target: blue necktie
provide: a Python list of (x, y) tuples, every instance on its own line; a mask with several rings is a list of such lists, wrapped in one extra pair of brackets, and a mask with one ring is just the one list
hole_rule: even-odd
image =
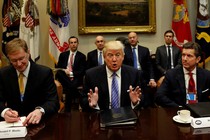
[(102, 52), (100, 50), (99, 56), (98, 65), (102, 65)]
[(137, 59), (136, 50), (135, 52), (136, 48), (134, 46), (133, 48), (133, 61), (134, 65), (133, 63), (134, 68), (138, 69), (137, 68)]
[(111, 108), (119, 108), (119, 90), (118, 83), (116, 77), (117, 76), (115, 72), (112, 74), (112, 80), (111, 95)]

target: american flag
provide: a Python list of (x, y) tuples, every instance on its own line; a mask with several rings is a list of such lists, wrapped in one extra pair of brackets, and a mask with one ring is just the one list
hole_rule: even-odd
[(32, 27), (34, 24), (34, 20), (30, 14), (29, 12), (26, 17), (26, 19), (25, 23), (26, 27)]
[(7, 13), (4, 18), (3, 21), (3, 26), (6, 27), (10, 27), (11, 23), (10, 19), (8, 15), (8, 13)]

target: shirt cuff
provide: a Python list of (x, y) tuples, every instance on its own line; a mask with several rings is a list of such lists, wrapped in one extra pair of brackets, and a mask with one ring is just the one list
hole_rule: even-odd
[(34, 109), (39, 109), (42, 114), (45, 114), (45, 110), (41, 107), (39, 106)]
[(1, 117), (4, 118), (5, 112), (9, 110), (11, 108), (5, 108), (1, 113)]
[(132, 101), (131, 104), (132, 109), (133, 109), (137, 106), (139, 105), (141, 100), (139, 100), (136, 105), (133, 105)]

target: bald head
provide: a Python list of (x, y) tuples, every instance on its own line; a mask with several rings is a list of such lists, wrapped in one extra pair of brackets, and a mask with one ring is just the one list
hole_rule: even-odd
[(130, 32), (128, 35), (128, 39), (131, 46), (136, 46), (138, 43), (138, 35), (134, 32)]
[(103, 50), (105, 42), (104, 37), (99, 35), (99, 36), (96, 37), (95, 42), (96, 45), (98, 50)]

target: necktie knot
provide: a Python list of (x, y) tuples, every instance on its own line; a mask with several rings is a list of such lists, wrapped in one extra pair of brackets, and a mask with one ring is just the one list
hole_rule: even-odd
[(194, 74), (190, 71), (188, 74), (190, 77)]

